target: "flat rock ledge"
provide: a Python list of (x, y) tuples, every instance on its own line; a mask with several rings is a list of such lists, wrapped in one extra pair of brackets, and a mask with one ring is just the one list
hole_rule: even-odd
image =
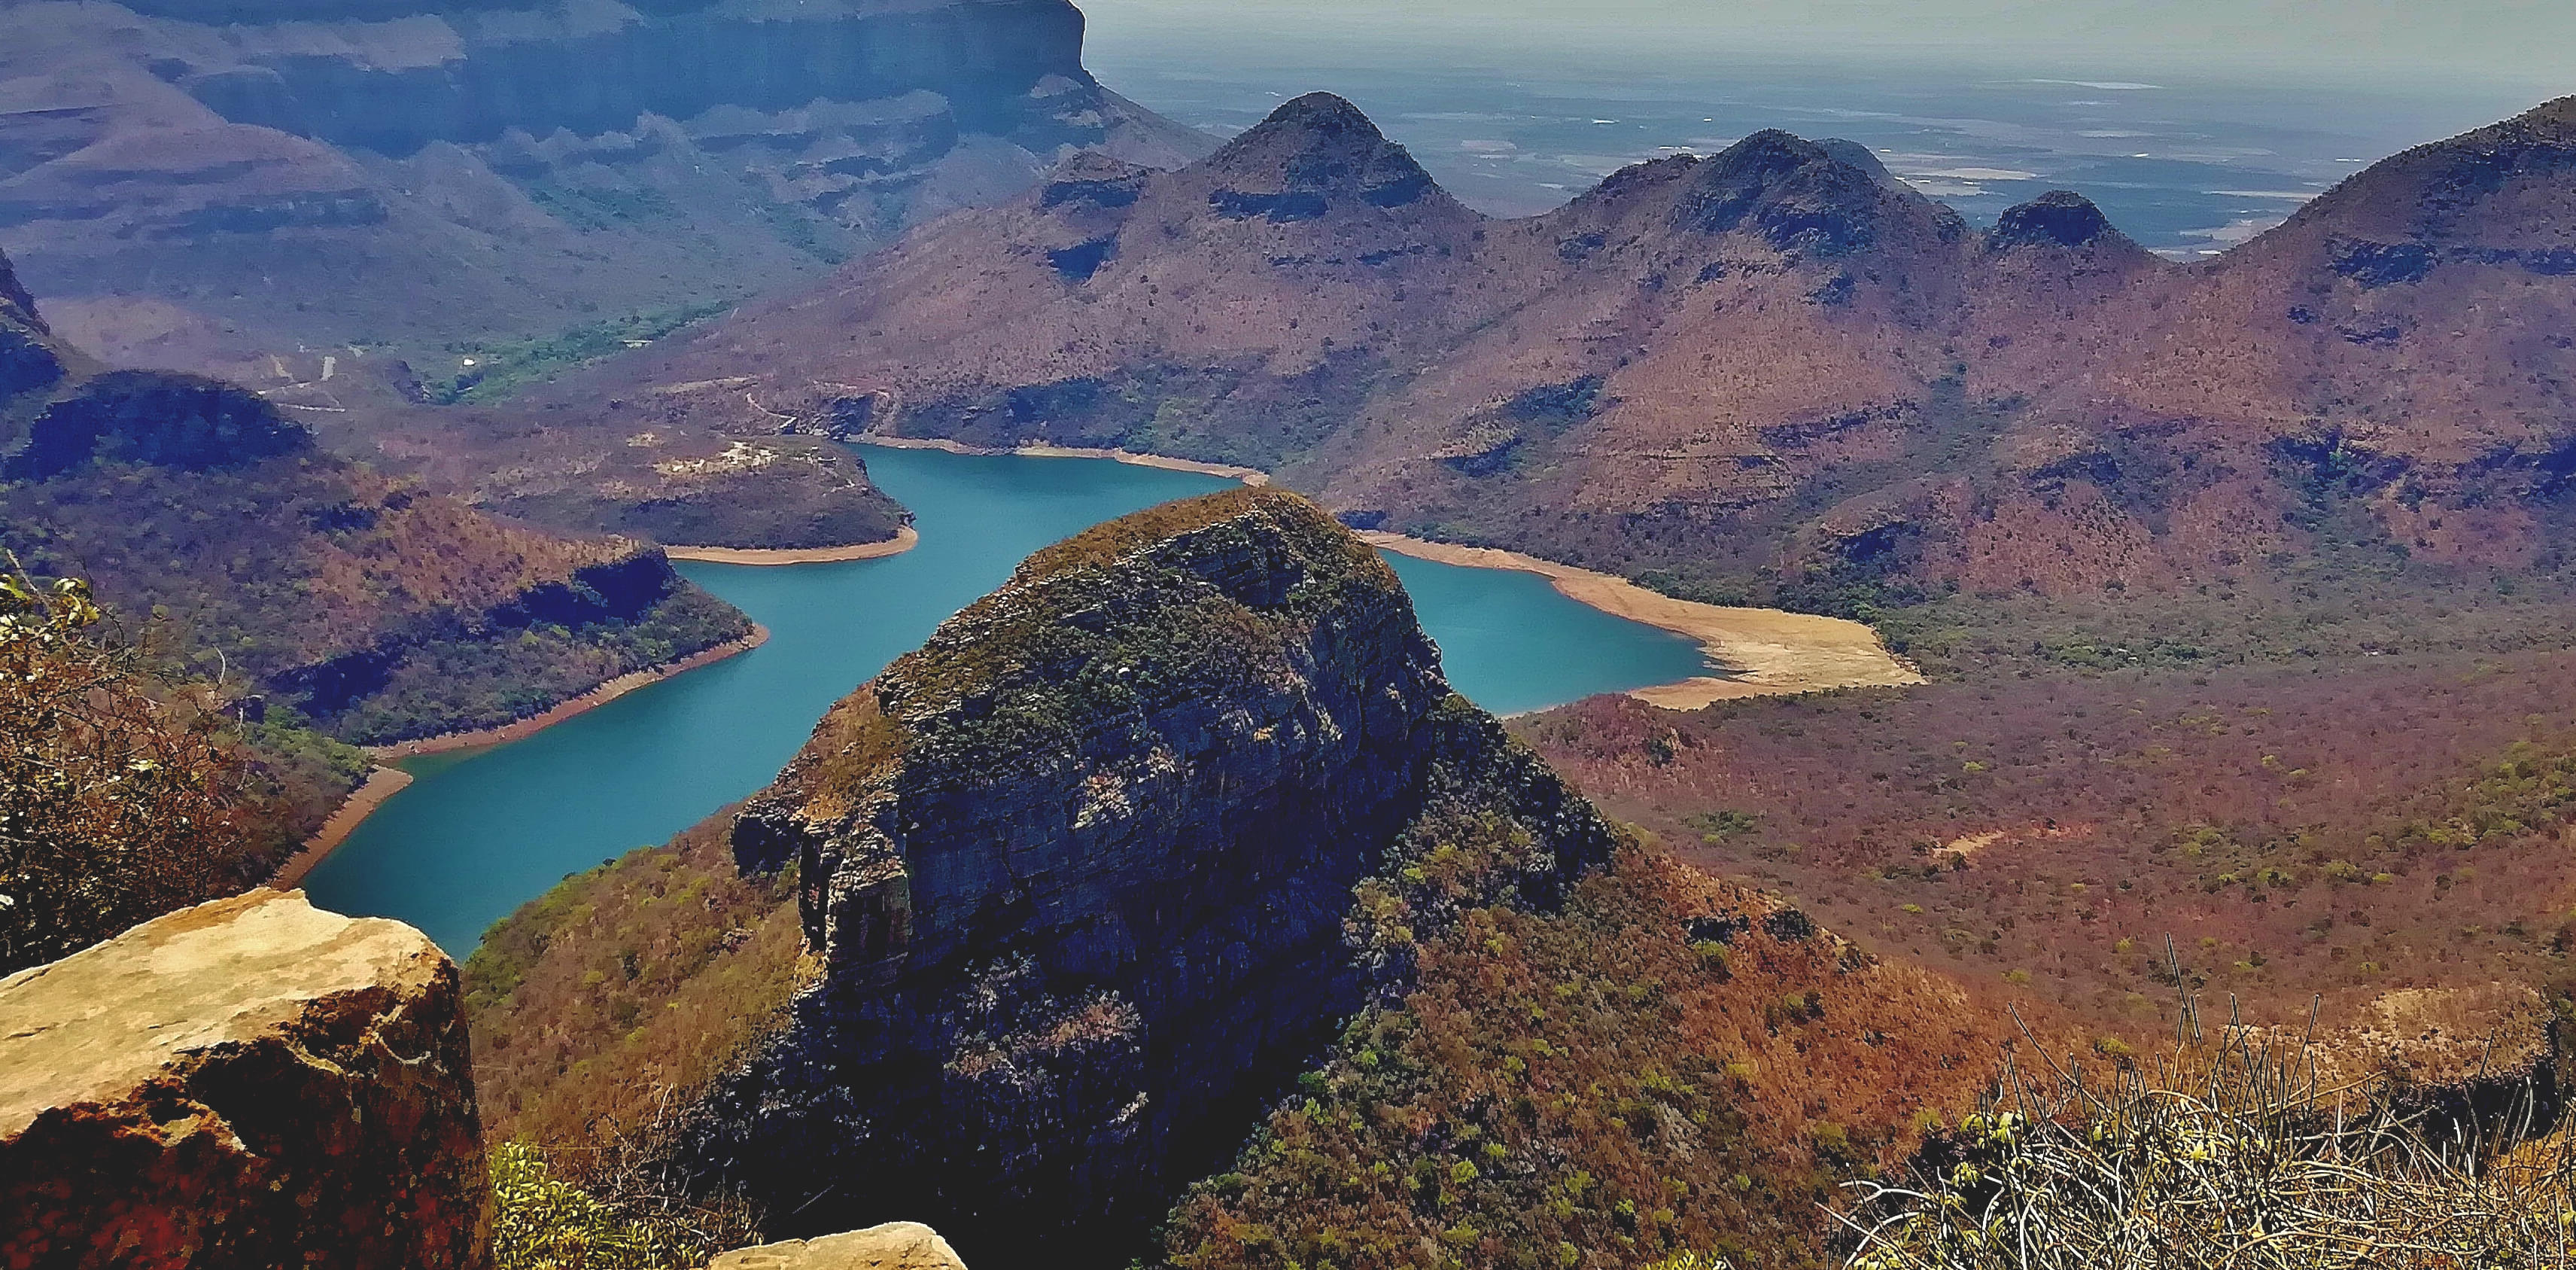
[(899, 1222), (817, 1239), (790, 1241), (733, 1251), (713, 1259), (706, 1270), (966, 1270), (956, 1253), (934, 1229), (918, 1223)]
[(456, 966), (422, 934), (391, 920), (355, 920), (312, 908), (301, 892), (260, 891), (171, 913), (66, 959), (0, 979), (0, 1220), (10, 1264), (55, 1267), (323, 1267), (481, 1270), (490, 1264), (490, 1200)]

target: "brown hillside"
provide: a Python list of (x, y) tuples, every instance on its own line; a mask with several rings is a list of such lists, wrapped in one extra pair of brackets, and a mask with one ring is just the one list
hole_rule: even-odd
[(53, 338), (0, 259), (0, 362), (23, 369), (23, 387), (0, 400), (0, 543), (38, 575), (86, 577), (117, 613), (168, 622), (189, 674), (223, 682), (226, 693), (300, 711), (341, 739), (377, 743), (490, 726), (531, 716), (615, 677), (738, 638), (750, 629), (742, 616), (679, 578), (658, 550), (620, 539), (571, 540), (497, 520), (460, 502), (321, 452), (307, 430), (266, 399), (224, 382), (146, 370), (85, 374), (88, 362)]
[(2430, 559), (2514, 567), (2546, 556), (2563, 469), (2576, 249), (2567, 243), (2576, 172), (2566, 103), (2374, 166), (2259, 241), (2205, 266), (2173, 267), (2136, 248), (2081, 197), (2058, 192), (2011, 211), (1984, 236), (1840, 147), (1765, 132), (1714, 156), (1641, 164), (1546, 217), (1494, 222), (1460, 209), (1343, 101), (1301, 99), (1208, 161), (1166, 174), (1086, 160), (1014, 204), (939, 221), (804, 298), (746, 311), (687, 345), (625, 362), (593, 382), (627, 388), (750, 378), (760, 417), (735, 393), (706, 395), (687, 415), (710, 429), (827, 431), (1122, 446), (1271, 467), (1356, 522), (1495, 543), (1634, 571), (1660, 568), (1713, 589), (1793, 598), (1849, 582), (2069, 594), (2249, 576), (2318, 547), (2320, 521)]

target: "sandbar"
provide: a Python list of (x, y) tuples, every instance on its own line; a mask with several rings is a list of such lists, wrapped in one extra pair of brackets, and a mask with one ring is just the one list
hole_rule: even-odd
[(1204, 462), (1116, 449), (1079, 448), (1040, 444), (1011, 447), (976, 447), (948, 440), (860, 435), (849, 439), (858, 443), (897, 449), (925, 449), (972, 456), (1006, 456), (1109, 460), (1137, 466), (1207, 475), (1240, 481), (1247, 486), (1261, 487), (1270, 484), (1269, 474), (1253, 468)]
[(684, 546), (665, 546), (665, 554), (672, 560), (758, 567), (774, 567), (857, 561), (891, 557), (911, 550), (919, 544), (920, 536), (912, 526), (904, 526), (891, 540), (837, 547), (808, 549), (756, 549)]
[(395, 768), (378, 767), (334, 812), (322, 828), (282, 865), (267, 886), (280, 891), (296, 889), (314, 868), (349, 837), (364, 820), (393, 795), (414, 782), (410, 774)]
[(1444, 564), (1520, 571), (1547, 577), (1558, 592), (1591, 608), (1695, 639), (1712, 660), (1733, 670), (1728, 677), (1705, 676), (1629, 692), (1629, 696), (1669, 710), (1695, 710), (1723, 700), (1805, 693), (1839, 688), (1913, 686), (1925, 682), (1921, 675), (1889, 653), (1869, 626), (1849, 620), (1770, 609), (1723, 607), (1669, 597), (1622, 578), (1502, 550), (1431, 542), (1385, 532), (1365, 531), (1360, 536), (1379, 548)]

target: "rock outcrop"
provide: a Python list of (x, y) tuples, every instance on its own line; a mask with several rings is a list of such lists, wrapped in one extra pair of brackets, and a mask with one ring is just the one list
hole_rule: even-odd
[(1400, 583), (1371, 549), (1296, 495), (1243, 491), (1172, 505), (1104, 526), (1030, 558), (1003, 590), (971, 607), (828, 716), (803, 754), (738, 820), (733, 842), (747, 870), (796, 865), (807, 949), (822, 965), (788, 1027), (710, 1100), (697, 1162), (813, 1228), (902, 1213), (930, 1217), (983, 1260), (1117, 1261), (1126, 1235), (1159, 1218), (1174, 1186), (1224, 1157), (1256, 1109), (1361, 1001), (1369, 977), (1342, 942), (1352, 891), (1443, 790), (1468, 785), (1492, 796), (1487, 813), (1533, 821), (1527, 883), (1534, 891), (1608, 852), (1608, 830), (1538, 767), (1515, 768), (1492, 720), (1453, 701)]
[(885, 1220), (928, 1219), (983, 1264), (1123, 1265), (1184, 1183), (1217, 1167), (1353, 1010), (1410, 974), (1402, 956), (1368, 956), (1345, 938), (1356, 886), (1477, 826), (1514, 844), (1476, 885), (1539, 906), (1613, 851), (1614, 831), (1487, 716), (1451, 693), (1395, 573), (1355, 536), (1298, 495), (1247, 489), (1169, 505), (1113, 522), (1047, 550), (834, 710), (790, 767), (732, 823), (730, 873), (788, 876), (804, 958), (769, 942), (774, 923), (736, 915), (739, 952), (713, 954), (689, 982), (642, 993), (634, 975), (603, 1019), (527, 1016), (590, 981), (587, 940), (562, 922), (644, 930), (607, 909), (674, 885), (711, 898), (740, 891), (690, 844), (566, 884), (597, 896), (535, 905), (489, 941), (529, 962), (477, 964), (516, 995), (476, 1023), (495, 1057), (494, 1101), (532, 1124), (580, 1123), (650, 1089), (602, 1095), (596, 1075), (692, 1071), (689, 1045), (732, 1047), (735, 1039), (660, 1021), (725, 1016), (692, 985), (798, 983), (786, 1009), (747, 1040), (686, 1118), (682, 1164), (704, 1187), (743, 1190), (773, 1213), (774, 1235), (812, 1234)]
[(210, 355), (207, 343), (281, 354), (302, 344), (553, 333), (589, 318), (725, 299), (815, 273), (925, 216), (1010, 197), (1076, 147), (1171, 167), (1201, 155), (1212, 143), (1104, 90), (1082, 67), (1083, 16), (1066, 0), (562, 3), (557, 0), (305, 0), (295, 3), (40, 3), (14, 4), (0, 62), (0, 240), (21, 256), (41, 294), (99, 302), (166, 336), (174, 303), (208, 331), (164, 351)]
[(169, 914), (74, 956), (0, 980), (0, 1224), (9, 1265), (142, 1268), (380, 1267), (384, 1270), (466, 1270), (489, 1265), (489, 1193), (455, 966), (421, 934), (391, 921), (349, 919), (311, 908), (300, 893), (257, 892)]
[(797, 1240), (739, 1250), (716, 1257), (706, 1270), (967, 1270), (954, 1251), (934, 1229), (917, 1223), (890, 1223), (879, 1227), (809, 1240)]

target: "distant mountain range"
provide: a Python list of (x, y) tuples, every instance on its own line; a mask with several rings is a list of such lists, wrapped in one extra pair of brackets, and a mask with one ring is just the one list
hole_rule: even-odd
[(442, 341), (547, 335), (600, 318), (702, 305), (790, 285), (943, 211), (1008, 199), (1078, 146), (1168, 166), (1204, 155), (1215, 143), (1103, 90), (1081, 66), (1083, 19), (1067, 0), (640, 0), (635, 4), (521, 0), (137, 0), (133, 3), (12, 3), (0, 47), (0, 238), (68, 334), (122, 362), (242, 373), (305, 346), (435, 346)]
[(1770, 595), (1803, 581), (2072, 592), (2245, 577), (2336, 534), (2443, 561), (2514, 569), (2550, 552), (2576, 450), (2576, 98), (2370, 167), (2265, 236), (2204, 265), (2173, 265), (2137, 248), (2080, 195), (2058, 192), (2011, 210), (1984, 233), (1891, 177), (1859, 146), (1765, 131), (1717, 153), (1626, 168), (1559, 211), (1524, 220), (1491, 220), (1460, 205), (1349, 103), (1320, 94), (1295, 101), (1206, 160), (1170, 173), (1085, 155), (1015, 202), (940, 219), (806, 295), (750, 308), (683, 345), (638, 354), (550, 395), (559, 425), (602, 391), (657, 392), (686, 423), (724, 432), (804, 431), (1109, 446), (1260, 465), (1319, 495), (1353, 523), (1496, 543), (1625, 570), (1667, 569), (1706, 588)]

